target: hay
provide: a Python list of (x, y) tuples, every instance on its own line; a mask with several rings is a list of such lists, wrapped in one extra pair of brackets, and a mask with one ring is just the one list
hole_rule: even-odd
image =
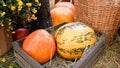
[(72, 61), (70, 60), (66, 60), (61, 57), (58, 55), (57, 55), (53, 58), (55, 59), (49, 60), (51, 61), (43, 65), (45, 68), (73, 68), (73, 67), (76, 62), (76, 60)]
[(117, 36), (113, 43), (110, 47), (106, 48), (106, 49), (103, 55), (99, 60), (94, 66), (93, 68), (120, 68), (120, 37), (118, 36)]

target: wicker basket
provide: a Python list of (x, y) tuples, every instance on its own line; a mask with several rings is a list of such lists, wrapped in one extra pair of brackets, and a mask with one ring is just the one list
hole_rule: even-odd
[(120, 27), (120, 20), (119, 22), (119, 29)]
[(95, 31), (107, 33), (105, 34), (108, 34), (109, 38), (108, 43), (108, 45), (112, 45), (111, 44), (113, 40), (117, 30), (119, 26), (120, 16), (120, 6), (116, 5), (104, 5), (103, 3), (99, 2), (96, 1), (98, 0), (74, 0), (74, 4), (77, 9), (76, 9), (77, 11), (76, 12), (75, 21), (79, 21), (83, 22), (88, 25), (92, 27), (94, 30), (95, 28)]

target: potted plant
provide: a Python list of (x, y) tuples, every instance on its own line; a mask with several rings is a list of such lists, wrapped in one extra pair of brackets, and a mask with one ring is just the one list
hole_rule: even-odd
[(12, 48), (11, 41), (12, 43), (12, 34), (10, 33), (15, 33), (15, 29), (16, 30), (19, 28), (24, 28), (26, 26), (27, 22), (33, 21), (38, 19), (36, 15), (38, 9), (39, 10), (41, 6), (41, 2), (40, 4), (39, 0), (0, 0), (0, 38), (2, 38), (0, 41), (0, 55), (2, 55), (10, 49)]

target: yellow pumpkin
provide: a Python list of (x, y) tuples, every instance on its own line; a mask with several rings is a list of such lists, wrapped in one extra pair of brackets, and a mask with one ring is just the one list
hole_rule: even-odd
[(89, 45), (93, 46), (92, 45), (96, 42), (96, 35), (93, 29), (86, 25), (82, 23), (78, 22), (73, 22), (75, 23), (69, 23), (62, 26), (56, 30), (55, 34), (55, 38), (57, 45), (57, 53), (61, 56), (66, 59), (70, 59), (71, 60), (76, 58), (80, 58), (82, 55), (86, 46)]

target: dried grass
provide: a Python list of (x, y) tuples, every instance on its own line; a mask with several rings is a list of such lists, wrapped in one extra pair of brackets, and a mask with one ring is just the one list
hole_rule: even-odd
[(110, 47), (106, 48), (106, 49), (103, 55), (95, 65), (93, 68), (120, 68), (120, 37), (118, 36), (117, 36), (113, 43)]

